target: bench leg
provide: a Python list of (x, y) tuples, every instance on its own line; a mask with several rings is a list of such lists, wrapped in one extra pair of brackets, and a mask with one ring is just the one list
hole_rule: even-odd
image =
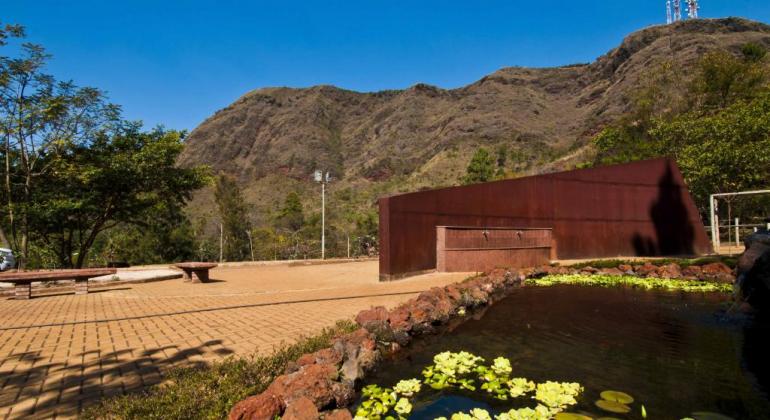
[(22, 299), (26, 300), (31, 298), (31, 285), (30, 283), (24, 284), (18, 284), (18, 282), (15, 286), (15, 299)]
[(183, 278), (183, 282), (190, 282), (192, 277), (191, 276), (191, 271), (188, 269), (182, 269), (183, 275), (182, 280)]
[(191, 279), (192, 283), (204, 283), (208, 281), (209, 279), (208, 270), (193, 270), (192, 273)]
[(88, 294), (88, 279), (76, 279), (75, 282), (75, 294), (78, 295), (83, 295)]

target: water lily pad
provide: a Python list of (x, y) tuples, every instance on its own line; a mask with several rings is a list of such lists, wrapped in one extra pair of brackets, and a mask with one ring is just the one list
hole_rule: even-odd
[(566, 412), (561, 412), (556, 414), (555, 419), (556, 420), (591, 420), (591, 417), (582, 414)]
[(625, 404), (615, 401), (601, 400), (597, 400), (595, 403), (596, 406), (603, 410), (608, 411), (614, 413), (625, 414), (630, 412), (631, 408)]
[(618, 402), (622, 404), (630, 404), (634, 402), (634, 398), (628, 394), (623, 392), (611, 390), (607, 390), (600, 393), (603, 400)]
[(700, 412), (693, 412), (692, 415), (694, 419), (699, 420), (734, 420), (733, 418), (719, 413), (702, 411)]

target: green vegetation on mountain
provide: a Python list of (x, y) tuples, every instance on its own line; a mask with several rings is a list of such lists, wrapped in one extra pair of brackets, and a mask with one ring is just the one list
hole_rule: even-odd
[[(747, 43), (738, 54), (721, 50), (705, 54), (696, 66), (694, 78), (682, 81), (678, 69), (671, 65), (665, 65), (651, 72), (651, 82), (637, 91), (635, 107), (630, 114), (606, 128), (595, 138), (596, 151), (595, 164), (616, 163), (661, 156), (670, 156), (676, 160), (692, 193), (702, 208), (707, 207), (709, 194), (763, 188), (770, 184), (770, 156), (766, 153), (770, 148), (770, 63), (766, 58), (766, 48), (755, 43)], [(687, 87), (683, 92), (671, 96), (676, 84), (683, 84)]]

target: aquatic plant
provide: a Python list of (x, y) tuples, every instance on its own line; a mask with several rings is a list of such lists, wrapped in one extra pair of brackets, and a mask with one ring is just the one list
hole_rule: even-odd
[(398, 394), (406, 397), (410, 397), (417, 393), (421, 390), (421, 381), (415, 378), (415, 379), (402, 380), (397, 383), (394, 387), (394, 391)]
[(425, 378), (425, 383), (435, 389), (442, 389), (448, 386), (457, 386), (472, 391), (476, 390), (473, 379), (463, 377), (474, 370), (484, 359), (467, 352), (460, 352), (456, 353), (448, 352), (443, 352), (434, 356), (434, 364), (425, 368), (422, 373)]
[(635, 288), (648, 289), (659, 289), (683, 291), (688, 292), (719, 292), (728, 293), (732, 292), (732, 285), (721, 283), (677, 279), (655, 278), (643, 278), (631, 276), (596, 274), (592, 275), (576, 274), (571, 274), (567, 275), (551, 275), (536, 279), (528, 279), (526, 284), (537, 286), (549, 286), (563, 284), (607, 287), (620, 286), (625, 286)]
[(536, 391), (534, 398), (548, 407), (558, 412), (569, 406), (577, 403), (576, 398), (584, 389), (579, 383), (558, 382), (548, 381), (544, 383), (537, 384)]
[[(516, 408), (496, 416), (496, 420), (538, 420), (551, 418), (568, 406), (576, 403), (575, 397), (582, 391), (583, 387), (576, 383), (547, 382), (537, 385), (532, 381), (522, 377), (509, 378), (513, 371), (510, 360), (503, 357), (496, 357), (490, 365), (483, 365), (484, 359), (467, 352), (442, 352), (433, 357), (434, 364), (423, 369), (424, 383), (435, 389), (442, 389), (453, 386), (472, 391), (476, 389), (474, 380), (478, 379), (482, 384), (481, 388), (501, 400), (506, 400), (510, 397), (516, 398), (535, 391), (533, 398), (541, 402), (534, 408)], [(356, 411), (356, 420), (405, 419), (411, 412), (413, 407), (408, 398), (420, 392), (422, 388), (420, 380), (416, 379), (400, 380), (393, 388), (385, 388), (375, 385), (368, 385), (362, 391), (364, 399)], [(492, 420), (492, 416), (484, 409), (476, 408), (467, 413), (460, 412), (452, 415), (450, 420)]]

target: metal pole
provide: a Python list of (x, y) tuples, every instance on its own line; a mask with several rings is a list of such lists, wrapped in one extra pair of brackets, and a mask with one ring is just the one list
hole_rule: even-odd
[(739, 232), (739, 218), (735, 218), (735, 241), (736, 247), (739, 247), (740, 245)]
[(325, 182), (323, 181), (321, 182), (322, 186), (322, 228), (321, 243), (322, 247), (321, 252), (321, 260), (325, 259)]
[(347, 258), (350, 259), (350, 238), (348, 233), (347, 238)]
[(253, 263), (254, 259), (253, 244), (252, 239), (251, 232), (247, 230), (246, 233), (248, 237), (250, 246), (251, 260)]
[(710, 219), (711, 229), (712, 243), (713, 251), (717, 254), (716, 232), (714, 220), (715, 221), (714, 215), (715, 213), (715, 201), (716, 199), (713, 194), (710, 197)]
[(223, 262), (223, 246), (224, 242), (223, 231), (223, 225), (224, 224), (220, 223), (220, 259), (219, 257), (220, 263)]

